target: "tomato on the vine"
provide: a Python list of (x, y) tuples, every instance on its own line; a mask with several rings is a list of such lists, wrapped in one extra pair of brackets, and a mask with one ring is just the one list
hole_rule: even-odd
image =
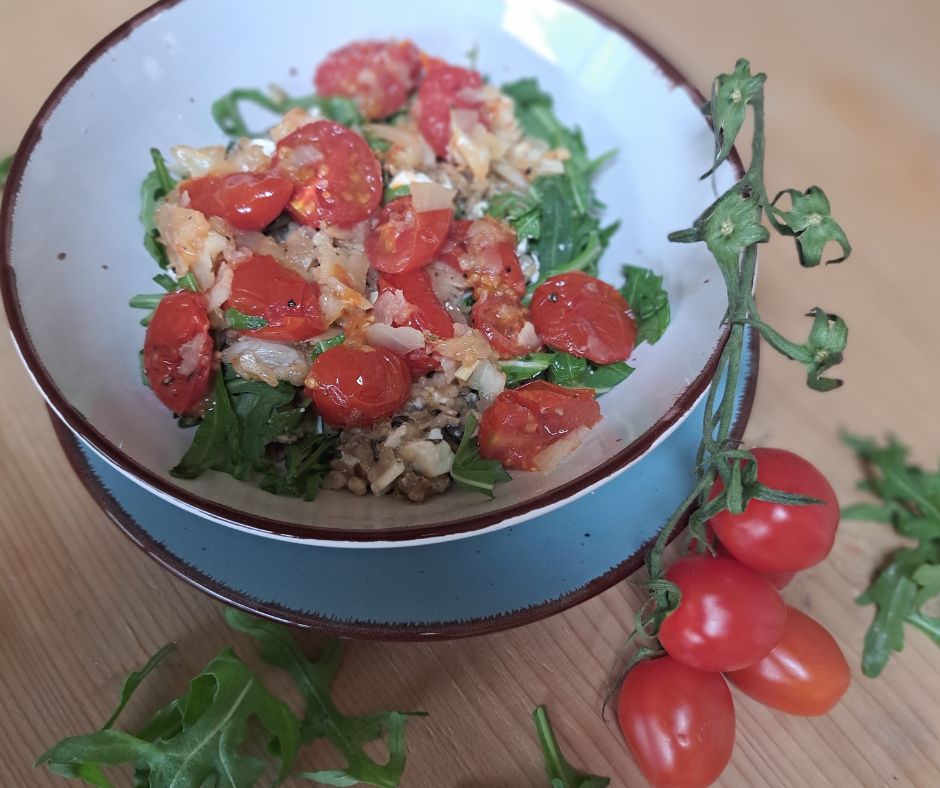
[(701, 555), (682, 558), (671, 565), (664, 575), (680, 589), (681, 597), (678, 607), (666, 616), (660, 628), (659, 639), (668, 654), (684, 664), (699, 670), (723, 672), (747, 667), (763, 659), (780, 640), (785, 626), (786, 608), (777, 590), (760, 574), (732, 559)]
[(150, 387), (161, 402), (174, 413), (190, 413), (208, 392), (212, 368), (213, 344), (210, 334), (206, 300), (203, 295), (185, 290), (166, 295), (161, 299), (147, 328), (143, 354), (144, 367)]
[(729, 762), (733, 749), (735, 733), (735, 713), (731, 694), (721, 674), (695, 670), (667, 656), (642, 662), (631, 669), (621, 686), (618, 701), (618, 722), (627, 746), (647, 780), (659, 788), (670, 786), (691, 788), (708, 786), (718, 778)]
[(365, 346), (352, 346), (344, 343), (324, 351), (314, 360), (305, 382), (305, 394), (312, 399), (319, 414), (330, 426), (341, 427), (367, 426), (377, 420), (391, 415), (403, 405), (410, 393), (412, 376), (408, 363), (402, 356), (388, 349)]
[(782, 638), (766, 657), (750, 667), (728, 673), (727, 678), (746, 694), (767, 706), (789, 714), (801, 716), (818, 716), (829, 712), (846, 692), (851, 680), (851, 671), (841, 650), (831, 634), (821, 625), (803, 612), (788, 606), (786, 624)]
[[(751, 499), (743, 513), (736, 515), (726, 510), (713, 517), (710, 523), (717, 537), (732, 556), (745, 565), (764, 572), (790, 572), (805, 569), (822, 561), (831, 551), (839, 521), (839, 505), (834, 491), (828, 481), (814, 466), (794, 453), (780, 449), (759, 448), (752, 450), (758, 464), (757, 477), (759, 482), (770, 488), (806, 495), (821, 500), (821, 504), (794, 506)], [(720, 478), (711, 491), (713, 496), (723, 488)]]

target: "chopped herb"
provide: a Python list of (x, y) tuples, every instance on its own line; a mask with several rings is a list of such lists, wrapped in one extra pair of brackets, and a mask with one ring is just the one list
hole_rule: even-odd
[(410, 186), (406, 185), (402, 186), (392, 188), (387, 186), (386, 187), (383, 196), (383, 202), (386, 203), (390, 202), (395, 199), (405, 196), (410, 195)]
[(620, 291), (629, 305), (637, 324), (637, 344), (646, 341), (653, 345), (661, 338), (670, 320), (670, 308), (667, 294), (663, 286), (663, 277), (647, 269), (635, 266), (625, 265), (623, 271), (625, 282)]
[(552, 351), (543, 353), (537, 353), (521, 358), (501, 362), (501, 367), (507, 378), (507, 386), (511, 387), (541, 377), (561, 386), (572, 388), (593, 388), (598, 396), (609, 391), (616, 385), (626, 379), (634, 370), (622, 361), (607, 365), (598, 365), (586, 359), (577, 357), (562, 351)]
[(312, 347), (311, 356), (314, 359), (327, 350), (343, 343), (345, 339), (345, 334), (341, 332), (340, 333), (330, 338), (317, 341)]
[(471, 413), (465, 422), (463, 436), (454, 457), (451, 473), (454, 482), (460, 487), (485, 494), (490, 498), (494, 497), (495, 483), (509, 481), (511, 477), (498, 461), (480, 458), (478, 439), (476, 435), (477, 418)]
[(845, 440), (854, 451), (866, 470), (866, 479), (858, 486), (880, 499), (880, 503), (862, 503), (846, 507), (842, 513), (844, 518), (883, 523), (891, 526), (898, 535), (917, 542), (916, 546), (898, 549), (879, 572), (870, 586), (856, 601), (861, 605), (873, 604), (877, 610), (865, 637), (862, 664), (863, 672), (870, 677), (878, 677), (894, 652), (900, 652), (904, 647), (906, 625), (916, 627), (940, 647), (940, 617), (931, 616), (923, 611), (923, 606), (940, 595), (940, 471), (929, 472), (908, 463), (906, 448), (892, 438), (882, 447), (874, 441), (847, 436)]
[(385, 153), (392, 148), (392, 144), (390, 141), (367, 132), (364, 132), (363, 136), (371, 148), (378, 153)]
[(246, 122), (240, 106), (243, 102), (254, 105), (277, 115), (282, 115), (292, 109), (308, 110), (316, 106), (324, 117), (347, 126), (361, 126), (364, 118), (353, 100), (343, 97), (322, 97), (315, 95), (293, 97), (285, 95), (274, 96), (257, 89), (238, 88), (213, 102), (211, 110), (213, 118), (225, 134), (232, 138), (246, 137), (253, 138), (265, 136), (266, 131), (250, 131)]
[(190, 271), (185, 275), (179, 278), (177, 282), (178, 287), (195, 292), (199, 292), (200, 288), (197, 280), (194, 274)]
[(157, 294), (138, 294), (132, 297), (129, 302), (129, 306), (132, 308), (149, 310), (148, 314), (140, 320), (140, 325), (147, 327), (152, 319), (157, 306), (167, 293), (159, 293)]
[(152, 278), (154, 282), (164, 288), (167, 292), (171, 293), (176, 291), (178, 287), (178, 281), (171, 276), (165, 273), (159, 273)]
[(225, 318), (227, 326), (232, 329), (246, 331), (257, 330), (268, 326), (268, 322), (265, 317), (245, 314), (234, 308), (230, 308), (225, 311)]

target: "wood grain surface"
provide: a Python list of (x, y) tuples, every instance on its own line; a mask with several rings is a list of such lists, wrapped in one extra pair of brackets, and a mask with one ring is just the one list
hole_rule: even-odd
[[(591, 0), (592, 4), (638, 30), (707, 93), (711, 77), (746, 55), (768, 78), (768, 182), (771, 189), (822, 184), (856, 249), (845, 265), (800, 272), (789, 243), (780, 240), (762, 252), (759, 295), (765, 319), (795, 337), (808, 330), (804, 312), (817, 304), (844, 316), (852, 328), (843, 389), (823, 397), (804, 388), (800, 369), (765, 352), (749, 441), (799, 450), (827, 473), (843, 501), (852, 499), (856, 469), (835, 435), (843, 427), (869, 435), (893, 431), (912, 446), (917, 460), (933, 463), (940, 454), (938, 323), (940, 261), (934, 241), (940, 200), (940, 5), (930, 0), (898, 0), (891, 4), (853, 0), (768, 2)], [(0, 681), (0, 784), (13, 787), (54, 785), (59, 781), (30, 767), (37, 754), (60, 737), (91, 730), (107, 717), (123, 676), (168, 640), (180, 645), (135, 702), (131, 717), (173, 696), (226, 643), (246, 644), (222, 623), (219, 604), (164, 572), (115, 530), (73, 475), (53, 434), (44, 404), (25, 373), (5, 330), (0, 338)], [(547, 785), (529, 715), (536, 704), (548, 703), (564, 748), (575, 763), (611, 777), (614, 786), (644, 784), (613, 726), (598, 715), (609, 669), (631, 623), (637, 595), (624, 584), (560, 616), (510, 632), (457, 642), (421, 645), (349, 643), (336, 690), (342, 707), (359, 713), (378, 708), (427, 709), (431, 717), (410, 723), (406, 788), (517, 788)], [(917, 632), (876, 682), (858, 670), (862, 637), (872, 612), (852, 604), (892, 539), (877, 526), (845, 522), (830, 560), (798, 578), (784, 595), (833, 630), (853, 666), (856, 680), (841, 705), (827, 717), (810, 720), (780, 716), (739, 697), (737, 747), (722, 786), (938, 786), (940, 776), (940, 651)], [(33, 0), (5, 4), (0, 35), (3, 111), (0, 115), (0, 151), (11, 151), (43, 99), (68, 68), (99, 38), (146, 3), (139, 0)], [(329, 752), (317, 748), (303, 755), (304, 767), (331, 765)]]

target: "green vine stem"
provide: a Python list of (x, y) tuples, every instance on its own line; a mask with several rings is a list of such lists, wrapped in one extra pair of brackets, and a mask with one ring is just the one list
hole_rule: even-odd
[[(630, 643), (637, 637), (655, 640), (662, 620), (680, 603), (679, 589), (665, 578), (664, 550), (689, 510), (686, 552), (694, 542), (698, 550), (711, 549), (705, 534), (705, 523), (723, 508), (739, 514), (753, 498), (793, 505), (813, 504), (813, 499), (768, 488), (758, 482), (756, 459), (732, 440), (736, 396), (742, 368), (746, 333), (751, 326), (777, 351), (807, 367), (807, 384), (817, 391), (830, 391), (842, 382), (822, 375), (841, 360), (847, 339), (847, 328), (843, 320), (816, 307), (807, 314), (814, 319), (808, 340), (802, 344), (787, 339), (760, 318), (754, 297), (758, 244), (768, 242), (771, 233), (763, 223), (764, 216), (774, 232), (795, 238), (802, 267), (818, 266), (827, 242), (839, 243), (843, 255), (828, 262), (840, 262), (848, 257), (852, 250), (840, 226), (831, 218), (827, 196), (815, 185), (803, 192), (788, 188), (770, 200), (764, 178), (765, 137), (764, 128), (764, 74), (751, 75), (748, 61), (739, 59), (734, 72), (716, 77), (710, 100), (703, 109), (713, 124), (716, 145), (713, 166), (703, 177), (708, 177), (729, 157), (750, 105), (754, 121), (749, 165), (742, 178), (713, 202), (689, 229), (670, 234), (670, 240), (678, 242), (705, 242), (724, 278), (729, 303), (725, 318), (729, 333), (705, 402), (702, 438), (696, 456), (697, 481), (662, 530), (646, 558), (650, 603), (640, 607)], [(641, 647), (632, 662), (661, 653), (657, 643), (653, 648)], [(776, 206), (784, 195), (791, 201), (790, 211)], [(721, 490), (713, 492), (719, 478)]]

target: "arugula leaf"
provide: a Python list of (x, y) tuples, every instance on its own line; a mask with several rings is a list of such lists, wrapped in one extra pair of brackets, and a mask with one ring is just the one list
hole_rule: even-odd
[[(93, 785), (111, 787), (100, 767), (129, 763), (135, 766), (135, 784), (145, 786), (177, 786), (181, 788), (200, 788), (207, 783), (243, 788), (254, 785), (267, 767), (266, 761), (240, 752), (247, 738), (249, 721), (257, 720), (270, 738), (269, 749), (281, 763), (274, 785), (280, 785), (290, 772), (299, 746), (299, 722), (286, 704), (272, 695), (260, 680), (231, 649), (225, 648), (191, 681), (188, 692), (157, 712), (137, 736), (111, 729), (108, 725), (98, 732), (64, 739), (36, 760), (35, 766), (45, 765), (56, 774), (82, 778)], [(161, 650), (141, 671), (127, 678), (118, 713), (142, 680), (165, 650)]]
[(543, 705), (537, 707), (533, 714), (536, 729), (544, 756), (546, 771), (550, 781), (552, 788), (606, 788), (610, 783), (610, 779), (605, 777), (590, 774), (577, 770), (567, 761), (562, 753), (547, 713), (547, 708)]
[(169, 643), (156, 652), (140, 670), (131, 672), (123, 681), (119, 702), (113, 713), (103, 725), (102, 730), (110, 729), (116, 721), (136, 690), (147, 676), (174, 648), (175, 644)]
[(325, 351), (341, 344), (345, 341), (345, 334), (341, 331), (339, 334), (327, 339), (319, 340), (313, 345), (312, 352), (312, 358), (314, 359)]
[(159, 235), (154, 222), (154, 216), (157, 204), (160, 200), (164, 199), (175, 186), (175, 182), (170, 175), (160, 151), (153, 147), (150, 152), (154, 168), (145, 178), (141, 186), (141, 203), (140, 220), (145, 229), (144, 245), (147, 250), (162, 269), (169, 269), (169, 263), (164, 246), (159, 240)]
[(863, 504), (843, 508), (843, 517), (869, 520), (890, 524), (899, 535), (917, 540), (917, 546), (901, 548), (892, 555), (870, 586), (856, 601), (860, 605), (873, 604), (876, 609), (875, 617), (865, 636), (862, 667), (865, 674), (874, 678), (881, 673), (893, 653), (903, 650), (906, 624), (919, 628), (940, 646), (940, 619), (925, 614), (921, 608), (928, 602), (940, 596), (940, 470), (931, 474), (907, 462), (907, 449), (892, 437), (882, 447), (873, 441), (845, 435), (844, 440), (853, 450), (866, 471), (866, 479), (858, 486), (882, 500), (881, 505)]
[(13, 155), (9, 155), (0, 160), (0, 190), (4, 186), (9, 174), (13, 160)]
[(555, 352), (546, 352), (542, 353), (534, 353), (524, 357), (500, 361), (501, 370), (506, 374), (506, 387), (513, 387), (529, 380), (536, 378), (548, 369), (555, 357)]
[(224, 312), (225, 319), (228, 327), (236, 330), (256, 330), (268, 326), (268, 322), (265, 317), (245, 314), (234, 308), (229, 308)]
[(602, 165), (612, 156), (612, 152), (593, 160), (589, 158), (581, 131), (565, 127), (555, 115), (551, 96), (540, 89), (536, 80), (529, 78), (504, 85), (502, 91), (514, 99), (517, 119), (524, 132), (547, 141), (553, 148), (565, 148), (569, 154), (563, 175), (541, 176), (534, 181), (527, 195), (502, 195), (495, 197), (488, 209), (490, 214), (507, 221), (516, 231), (519, 238), (534, 242), (533, 250), (539, 260), (539, 277), (533, 287), (555, 274), (578, 270), (597, 275), (597, 264), (619, 222), (602, 228), (599, 216), (604, 207), (595, 196), (591, 182)]
[(465, 489), (482, 493), (490, 498), (494, 497), (495, 483), (509, 481), (511, 477), (498, 461), (480, 458), (479, 443), (476, 436), (477, 426), (476, 416), (471, 413), (465, 422), (463, 436), (454, 457), (451, 470), (451, 476), (456, 484)]
[(637, 329), (636, 344), (647, 341), (653, 345), (661, 338), (670, 321), (670, 307), (667, 294), (663, 286), (663, 277), (647, 269), (625, 264), (623, 271), (625, 282), (620, 291), (629, 305), (636, 321)]
[(512, 387), (539, 377), (543, 377), (556, 384), (571, 388), (592, 388), (598, 396), (607, 392), (616, 385), (626, 379), (634, 370), (622, 361), (607, 365), (598, 365), (586, 359), (577, 357), (562, 351), (550, 351), (501, 362), (501, 368), (507, 377), (507, 386)]
[(170, 470), (171, 476), (183, 479), (197, 478), (210, 469), (215, 468), (231, 467), (226, 459), (232, 448), (237, 449), (241, 439), (239, 420), (236, 416), (225, 385), (224, 376), (219, 372), (215, 372), (213, 388), (214, 402), (206, 411), (202, 421), (196, 431), (193, 442), (178, 464)]
[[(305, 744), (319, 738), (327, 738), (346, 760), (346, 767), (339, 769), (300, 773), (301, 777), (324, 785), (347, 786), (363, 783), (384, 788), (394, 788), (399, 785), (406, 764), (405, 725), (408, 716), (426, 716), (422, 713), (380, 712), (358, 717), (345, 716), (336, 708), (331, 696), (332, 682), (340, 664), (341, 648), (339, 641), (331, 641), (318, 661), (310, 661), (305, 657), (288, 631), (280, 626), (249, 615), (231, 607), (225, 612), (229, 626), (255, 637), (263, 660), (288, 672), (304, 698), (305, 710), (300, 727), (300, 741)], [(390, 759), (384, 764), (377, 763), (364, 752), (363, 745), (382, 737), (384, 731), (389, 732), (386, 741)]]
[(237, 88), (213, 102), (211, 109), (213, 118), (222, 131), (231, 138), (247, 137), (253, 138), (266, 136), (266, 131), (250, 131), (242, 113), (241, 104), (247, 102), (277, 115), (282, 115), (292, 109), (308, 110), (316, 106), (324, 117), (347, 126), (360, 126), (363, 122), (362, 114), (353, 100), (343, 97), (323, 97), (315, 95), (292, 97), (285, 94), (273, 95), (257, 89)]

